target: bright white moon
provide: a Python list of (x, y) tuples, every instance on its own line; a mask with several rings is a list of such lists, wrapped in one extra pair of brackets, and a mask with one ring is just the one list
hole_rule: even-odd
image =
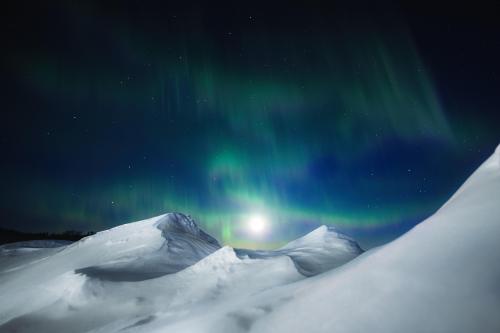
[(250, 216), (247, 222), (247, 228), (250, 233), (256, 235), (262, 235), (266, 230), (268, 226), (268, 222), (266, 218), (264, 216), (257, 214), (255, 214)]

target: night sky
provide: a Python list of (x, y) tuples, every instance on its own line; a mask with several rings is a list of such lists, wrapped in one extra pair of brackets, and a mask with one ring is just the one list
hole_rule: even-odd
[[(493, 5), (473, 2), (474, 8), (389, 2), (372, 7), (353, 0), (350, 5), (301, 6), (269, 1), (262, 5), (251, 2), (177, 3), (141, 1), (38, 1), (18, 3), (2, 10), (1, 101), (0, 227), (27, 231), (100, 230), (174, 210), (190, 214), (211, 234), (227, 245), (273, 247), (303, 234), (322, 224), (333, 225), (358, 239), (365, 249), (392, 240), (434, 212), (500, 143), (500, 11)], [(244, 232), (245, 219), (257, 213), (271, 221), (269, 232), (259, 237)]]

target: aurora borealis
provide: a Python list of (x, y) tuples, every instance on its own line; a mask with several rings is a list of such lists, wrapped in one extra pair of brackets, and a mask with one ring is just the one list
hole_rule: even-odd
[[(207, 231), (226, 244), (250, 246), (276, 246), (322, 224), (334, 225), (359, 239), (367, 248), (394, 238), (436, 210), (498, 144), (498, 127), (499, 47), (492, 21), (472, 11), (465, 24), (459, 14), (429, 13), (414, 6), (405, 7), (390, 3), (361, 11), (358, 6), (304, 7), (239, 4), (168, 4), (164, 2), (84, 2), (61, 1), (51, 5), (34, 4), (27, 8), (12, 8), (7, 25), (9, 36), (2, 58), (4, 118), (0, 144), (3, 152), (1, 204), (2, 226), (24, 230), (98, 230), (175, 210), (192, 215)], [(268, 216), (272, 230), (266, 238), (255, 239), (242, 232), (243, 220), (256, 212)]]

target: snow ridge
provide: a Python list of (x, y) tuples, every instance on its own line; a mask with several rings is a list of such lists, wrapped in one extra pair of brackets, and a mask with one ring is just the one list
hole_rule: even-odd
[(221, 247), (215, 238), (212, 237), (199, 228), (195, 222), (190, 216), (180, 213), (168, 213), (158, 219), (153, 226), (157, 228), (161, 232), (161, 236), (164, 240), (159, 249), (139, 256), (134, 255), (130, 255), (122, 259), (101, 265), (85, 267), (75, 270), (76, 273), (103, 280), (114, 281), (141, 281), (159, 277), (168, 274), (172, 274), (180, 271), (192, 265), (217, 250)]
[(165, 215), (156, 222), (155, 225), (158, 229), (162, 231), (162, 236), (166, 239), (172, 241), (180, 237), (192, 237), (201, 240), (218, 248), (221, 247), (217, 240), (199, 228), (195, 221), (191, 217), (190, 215), (186, 215), (178, 212), (173, 212)]
[(257, 258), (261, 259), (270, 258), (278, 256), (287, 256), (291, 258), (299, 272), (306, 276), (313, 276), (342, 265), (360, 255), (363, 251), (356, 241), (341, 233), (332, 227), (323, 225), (306, 235), (293, 241), (278, 249), (269, 251), (259, 250), (235, 249), (236, 254), (241, 258)]

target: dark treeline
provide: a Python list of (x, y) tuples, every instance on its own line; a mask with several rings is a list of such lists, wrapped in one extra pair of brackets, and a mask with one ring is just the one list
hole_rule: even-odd
[(83, 232), (72, 230), (65, 231), (61, 233), (50, 233), (46, 232), (38, 233), (28, 233), (12, 230), (0, 228), (0, 245), (3, 244), (23, 241), (38, 240), (58, 240), (77, 241), (87, 236), (95, 234), (96, 233), (92, 231), (88, 232)]

